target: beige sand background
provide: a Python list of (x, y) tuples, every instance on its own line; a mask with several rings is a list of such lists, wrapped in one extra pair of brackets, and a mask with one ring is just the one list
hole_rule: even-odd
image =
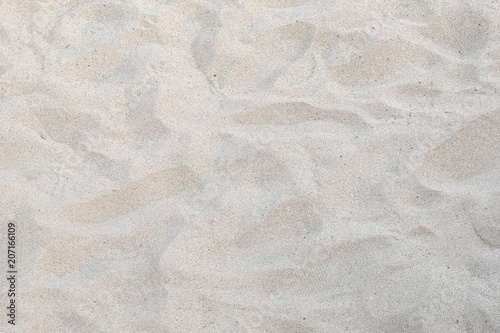
[[(12, 328), (2, 314), (1, 332), (91, 332), (192, 333), (196, 332), (357, 333), (385, 332), (404, 333), (500, 332), (500, 51), (500, 1), (430, 0), (144, 0), (100, 1), (54, 0), (0, 0), (0, 206), (2, 249), (7, 249), (7, 222), (16, 222), (19, 270), (17, 327)], [(7, 284), (4, 280), (0, 299), (4, 308)]]

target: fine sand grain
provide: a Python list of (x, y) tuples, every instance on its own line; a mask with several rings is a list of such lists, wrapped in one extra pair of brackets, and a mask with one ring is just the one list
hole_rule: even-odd
[(9, 280), (1, 282), (1, 332), (148, 333), (338, 333), (500, 333), (500, 59), (500, 2), (463, 0), (96, 0), (0, 0), (0, 225), (3, 271), (6, 275), (9, 222), (16, 226), (15, 326), (8, 323)]

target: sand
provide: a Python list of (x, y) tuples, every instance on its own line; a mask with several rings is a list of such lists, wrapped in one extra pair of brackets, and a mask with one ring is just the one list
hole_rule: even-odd
[[(500, 1), (431, 0), (127, 0), (119, 1), (33, 0), (0, 0), (0, 201), (2, 269), (7, 276), (8, 223), (15, 224), (16, 297), (8, 296), (9, 280), (1, 282), (2, 332), (149, 333), (245, 332), (298, 333), (407, 333), (500, 332), (500, 60)], [(7, 315), (10, 299), (16, 299), (15, 326)]]

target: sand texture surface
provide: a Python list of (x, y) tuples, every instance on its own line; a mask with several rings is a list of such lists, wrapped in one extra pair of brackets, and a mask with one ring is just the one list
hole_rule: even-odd
[(9, 324), (9, 279), (0, 283), (1, 332), (30, 333), (338, 333), (500, 333), (500, 0), (427, 0), (0, 0), (0, 270), (8, 276), (7, 252), (10, 223), (15, 225), (15, 325)]

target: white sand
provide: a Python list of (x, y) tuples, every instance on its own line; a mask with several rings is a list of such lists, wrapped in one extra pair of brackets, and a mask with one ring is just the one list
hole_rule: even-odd
[[(338, 333), (407, 333), (500, 332), (500, 73), (500, 1), (430, 0), (327, 1), (323, 0), (130, 0), (116, 1), (35, 0), (0, 0), (0, 194), (2, 264), (6, 261), (7, 223), (17, 224), (17, 326), (9, 325), (3, 313), (0, 332), (178, 333), (215, 332)], [(8, 284), (4, 278), (0, 305), (6, 312)]]

